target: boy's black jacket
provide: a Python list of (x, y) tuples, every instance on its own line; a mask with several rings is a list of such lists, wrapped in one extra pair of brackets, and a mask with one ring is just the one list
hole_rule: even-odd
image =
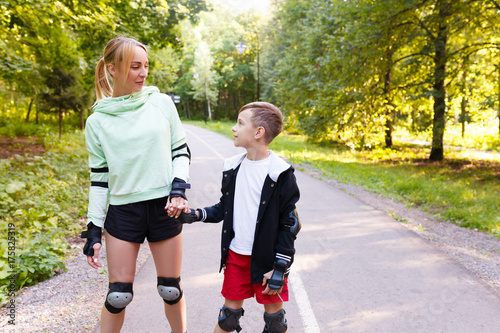
[[(289, 230), (296, 222), (298, 218), (295, 205), (299, 199), (300, 195), (294, 172), (294, 168), (271, 152), (271, 164), (270, 171), (265, 180), (262, 191), (251, 258), (251, 280), (253, 284), (262, 283), (263, 275), (272, 270), (277, 255), (288, 262), (288, 268), (292, 264), (295, 252), (294, 243), (297, 235)], [(204, 208), (206, 215), (204, 222), (219, 222), (223, 220), (223, 224), (221, 244), (221, 260), (220, 271), (224, 267), (229, 250), (230, 242), (234, 236), (233, 225), (233, 214), (236, 177), (242, 160), (247, 155), (240, 155), (226, 161), (222, 181), (220, 202), (213, 206)]]

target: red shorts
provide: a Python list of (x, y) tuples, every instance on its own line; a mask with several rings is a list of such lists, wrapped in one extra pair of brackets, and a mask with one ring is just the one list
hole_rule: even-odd
[(288, 289), (287, 282), (288, 278), (285, 278), (284, 286), (280, 294), (281, 300), (278, 295), (272, 295), (262, 294), (266, 286), (262, 286), (262, 283), (256, 284), (252, 284), (250, 270), (251, 256), (243, 255), (238, 254), (230, 250), (225, 265), (223, 286), (221, 293), (224, 298), (231, 300), (242, 300), (253, 297), (255, 296), (256, 300), (259, 304), (268, 304), (279, 303), (282, 301), (288, 301)]

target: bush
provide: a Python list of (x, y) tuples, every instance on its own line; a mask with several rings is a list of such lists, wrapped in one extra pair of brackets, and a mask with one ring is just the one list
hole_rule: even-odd
[(15, 260), (14, 270), (9, 264), (9, 245), (6, 237), (1, 239), (0, 247), (0, 304), (7, 300), (7, 285), (15, 280), (17, 289), (37, 283), (65, 269), (64, 260), (69, 247), (65, 238), (77, 234), (83, 227), (81, 218), (86, 214), (88, 182), (88, 174), (83, 134), (79, 131), (62, 137), (61, 141), (52, 136), (46, 136), (43, 141), (52, 148), (44, 156), (26, 157), (17, 156), (11, 159), (0, 161), (0, 234), (8, 235), (8, 225), (15, 226)]
[(34, 123), (18, 122), (8, 122), (0, 128), (0, 136), (3, 136), (13, 138), (20, 136), (43, 136), (48, 134), (48, 126), (38, 125)]

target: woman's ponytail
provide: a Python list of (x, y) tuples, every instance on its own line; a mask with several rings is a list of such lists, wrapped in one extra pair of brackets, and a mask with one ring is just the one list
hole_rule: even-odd
[(113, 92), (112, 88), (109, 82), (106, 74), (105, 63), (104, 58), (101, 58), (98, 62), (96, 67), (95, 76), (95, 88), (97, 97), (97, 101), (106, 97), (112, 96)]

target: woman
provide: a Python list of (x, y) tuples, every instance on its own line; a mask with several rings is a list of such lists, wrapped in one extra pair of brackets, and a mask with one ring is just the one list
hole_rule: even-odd
[(147, 238), (154, 260), (158, 277), (158, 291), (165, 303), (165, 313), (173, 333), (186, 332), (186, 308), (180, 283), (182, 252), (182, 224), (177, 219), (182, 211), (189, 212), (185, 189), (189, 188), (188, 175), (190, 156), (183, 129), (174, 104), (169, 96), (159, 93), (157, 87), (144, 87), (148, 72), (148, 62), (147, 47), (132, 38), (117, 37), (109, 41), (104, 50), (104, 56), (97, 64), (95, 81), (97, 101), (93, 108), (94, 112), (87, 120), (85, 133), (91, 171), (87, 229), (81, 236), (88, 239), (83, 249), (89, 265), (96, 269), (103, 266), (98, 260), (101, 247), (101, 228), (106, 229), (105, 236), (109, 277), (109, 290), (101, 315), (101, 332), (119, 332), (124, 322), (125, 308), (132, 300), (136, 261), (140, 245)]

